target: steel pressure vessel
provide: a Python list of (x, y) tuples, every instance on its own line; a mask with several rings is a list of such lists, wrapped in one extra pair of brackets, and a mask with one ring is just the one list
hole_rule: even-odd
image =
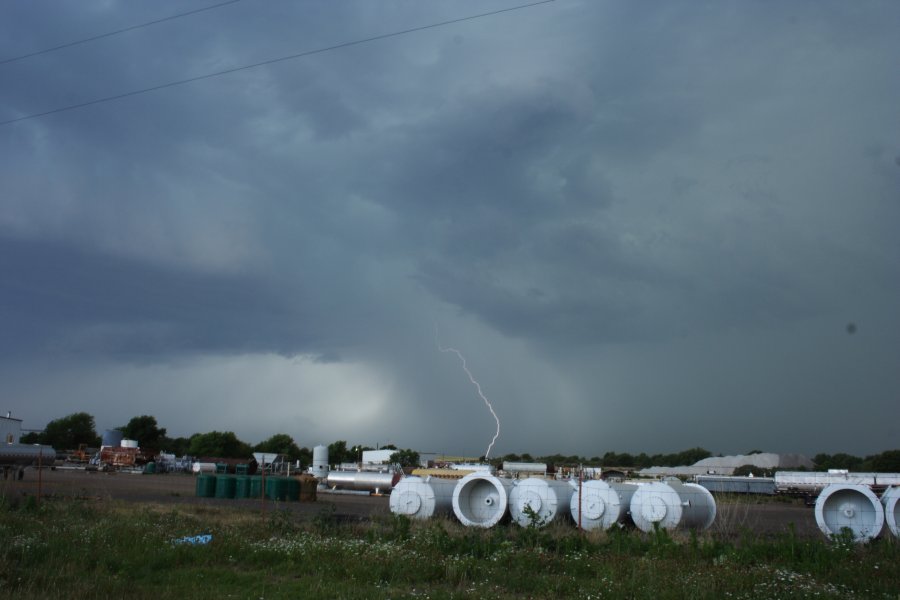
[(845, 529), (851, 532), (855, 541), (866, 542), (878, 536), (884, 524), (884, 507), (868, 486), (856, 484), (831, 484), (822, 490), (815, 503), (815, 516), (817, 524), (822, 532), (829, 537), (839, 534)]
[(716, 503), (710, 492), (698, 484), (684, 484), (674, 479), (663, 482), (655, 482), (638, 486), (631, 499), (630, 506), (631, 516), (636, 526), (647, 533), (657, 527), (664, 529), (686, 528), (691, 529), (707, 529), (713, 522), (716, 515)]
[(566, 517), (569, 513), (569, 505), (573, 490), (573, 486), (567, 481), (545, 479), (533, 477), (516, 482), (509, 495), (509, 509), (513, 520), (522, 527), (533, 526), (543, 527), (553, 521)]
[(900, 487), (892, 487), (885, 490), (881, 498), (881, 501), (884, 508), (885, 520), (891, 533), (896, 537), (900, 537)]
[(638, 485), (596, 480), (589, 480), (581, 483), (581, 491), (579, 496), (577, 484), (570, 501), (570, 512), (575, 523), (585, 530), (608, 529), (615, 523), (627, 523), (630, 519), (630, 506), (632, 497), (637, 489)]
[(439, 514), (446, 514), (452, 512), (453, 508), (452, 501), (456, 481), (431, 477), (426, 478), (416, 477), (404, 477), (393, 488), (390, 498), (390, 509), (393, 514), (399, 514), (418, 519), (426, 519)]
[(513, 485), (512, 480), (499, 478), (486, 472), (473, 472), (458, 481), (454, 489), (452, 500), (454, 513), (463, 525), (474, 527), (489, 528), (499, 523), (508, 514), (508, 497)]

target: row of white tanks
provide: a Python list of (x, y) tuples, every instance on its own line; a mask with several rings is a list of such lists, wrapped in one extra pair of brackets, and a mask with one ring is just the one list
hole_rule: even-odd
[(472, 473), (457, 481), (435, 478), (405, 477), (395, 485), (390, 498), (390, 508), (393, 513), (421, 519), (452, 512), (464, 526), (490, 528), (501, 522), (508, 514), (518, 525), (541, 527), (555, 521), (570, 519), (584, 530), (605, 529), (631, 521), (644, 532), (658, 528), (706, 529), (715, 521), (716, 505), (710, 492), (699, 485), (670, 480), (640, 485), (592, 480), (581, 482), (556, 480), (534, 477), (518, 480), (503, 478), (487, 473)]
[(900, 487), (890, 487), (883, 492), (880, 499), (867, 485), (853, 484), (831, 484), (820, 493), (815, 504), (815, 518), (820, 529), (826, 536), (833, 537), (848, 531), (857, 542), (867, 542), (878, 536), (886, 522), (891, 533), (895, 536), (900, 537), (898, 526), (900, 519)]

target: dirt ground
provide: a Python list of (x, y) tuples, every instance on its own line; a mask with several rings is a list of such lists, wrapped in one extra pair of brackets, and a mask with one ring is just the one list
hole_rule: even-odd
[[(317, 502), (280, 502), (253, 500), (209, 498), (196, 497), (196, 476), (184, 474), (161, 474), (147, 475), (118, 472), (95, 472), (79, 470), (41, 469), (27, 468), (23, 480), (0, 479), (0, 496), (14, 497), (33, 496), (40, 494), (42, 498), (78, 498), (95, 501), (114, 500), (156, 503), (160, 504), (183, 503), (243, 507), (249, 510), (289, 510), (305, 521), (325, 512), (332, 513), (338, 520), (357, 521), (381, 515), (390, 515), (388, 497), (319, 493)], [(787, 532), (792, 523), (797, 536), (814, 537), (823, 536), (816, 525), (813, 509), (798, 502), (786, 502), (773, 499), (731, 496), (726, 498), (717, 498), (717, 516), (712, 528), (713, 532), (736, 537), (746, 530), (755, 534), (776, 535)]]

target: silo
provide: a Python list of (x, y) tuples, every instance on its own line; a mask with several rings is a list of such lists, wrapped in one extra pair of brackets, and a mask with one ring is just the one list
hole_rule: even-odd
[(105, 447), (120, 447), (124, 436), (123, 432), (116, 430), (106, 430), (102, 436), (101, 445)]
[(508, 512), (508, 497), (513, 485), (512, 480), (499, 478), (486, 472), (473, 472), (458, 481), (454, 489), (452, 500), (454, 513), (463, 525), (474, 527), (490, 528), (499, 523)]
[(638, 528), (646, 532), (652, 531), (657, 526), (663, 529), (685, 528), (690, 529), (707, 529), (713, 522), (716, 515), (716, 503), (710, 492), (698, 484), (685, 484), (673, 479), (665, 482), (655, 482), (638, 486), (631, 499), (630, 506), (631, 517)]
[(606, 530), (616, 523), (626, 523), (630, 518), (629, 511), (632, 497), (637, 489), (638, 485), (596, 480), (581, 482), (580, 505), (579, 509), (579, 492), (576, 486), (570, 501), (570, 507), (571, 515), (576, 524), (580, 523), (581, 528), (585, 530), (601, 529)]
[(323, 481), (327, 477), (329, 470), (329, 460), (328, 447), (323, 445), (318, 445), (313, 448), (313, 461), (309, 471), (310, 474)]
[(396, 484), (390, 496), (390, 509), (393, 514), (399, 514), (418, 519), (426, 519), (439, 514), (446, 514), (453, 511), (453, 492), (457, 482), (451, 480), (429, 477), (424, 479), (420, 477), (405, 477)]
[(866, 542), (876, 537), (883, 527), (885, 514), (882, 504), (868, 486), (856, 484), (829, 484), (819, 495), (815, 504), (815, 518), (820, 530), (827, 536), (831, 537), (847, 529), (852, 533), (854, 540), (861, 542)]
[(563, 518), (569, 514), (569, 506), (574, 487), (569, 482), (531, 477), (520, 481), (512, 489), (509, 496), (509, 509), (513, 520), (521, 526), (526, 527), (530, 525), (542, 527), (555, 520)]
[(890, 487), (883, 494), (881, 500), (884, 510), (886, 522), (892, 534), (896, 537), (900, 537), (900, 501), (900, 487)]

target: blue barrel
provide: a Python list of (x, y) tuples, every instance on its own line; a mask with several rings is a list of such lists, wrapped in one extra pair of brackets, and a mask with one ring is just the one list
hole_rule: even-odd
[(209, 474), (198, 474), (196, 482), (196, 496), (201, 497), (210, 498), (215, 496), (216, 486), (216, 476)]
[(216, 480), (215, 498), (235, 498), (236, 481), (233, 476), (225, 475), (219, 475)]

